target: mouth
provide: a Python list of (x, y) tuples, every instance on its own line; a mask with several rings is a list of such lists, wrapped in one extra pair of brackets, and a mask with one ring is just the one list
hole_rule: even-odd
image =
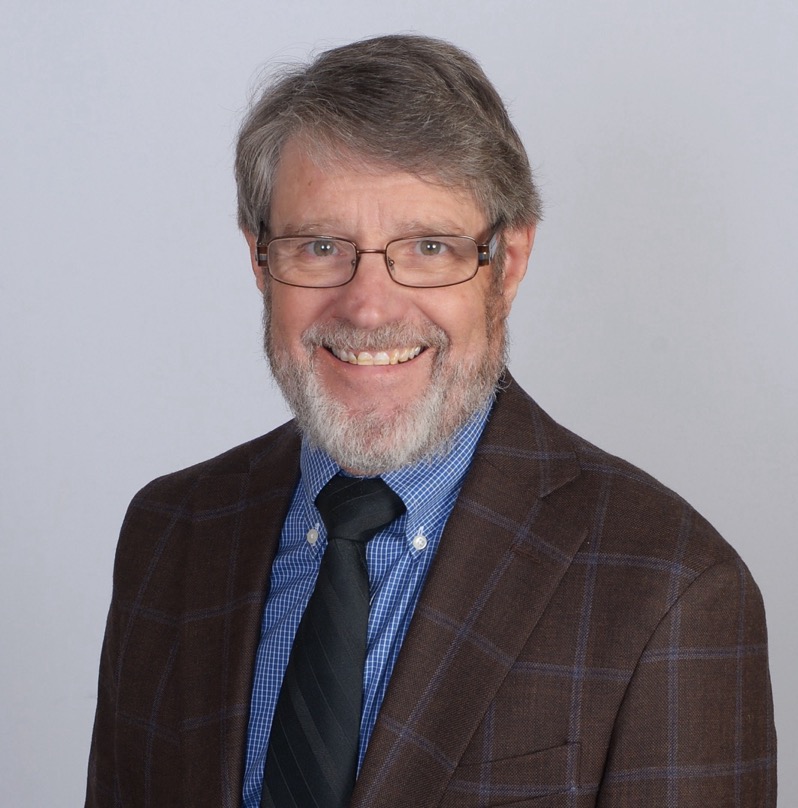
[(315, 322), (302, 334), (302, 342), (311, 357), (315, 351), (324, 350), (330, 358), (347, 365), (364, 367), (406, 365), (428, 354), (440, 357), (446, 353), (449, 343), (448, 337), (440, 327), (428, 321), (419, 324), (399, 322), (390, 322), (372, 329), (356, 328), (346, 321)]
[(357, 351), (325, 345), (324, 347), (340, 361), (355, 365), (366, 366), (402, 364), (413, 360), (424, 350), (423, 346), (418, 345), (410, 347), (394, 348), (386, 350), (373, 351), (365, 350)]

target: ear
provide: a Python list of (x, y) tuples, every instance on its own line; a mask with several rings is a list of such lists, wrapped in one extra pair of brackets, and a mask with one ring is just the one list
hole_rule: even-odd
[(258, 288), (262, 294), (265, 292), (268, 281), (268, 274), (265, 268), (260, 266), (257, 261), (257, 237), (248, 231), (244, 231), (244, 236), (249, 249), (250, 259), (251, 264)]
[(505, 250), (504, 270), (502, 284), (502, 293), (508, 314), (519, 286), (525, 275), (536, 232), (536, 226), (532, 224), (505, 231), (503, 235)]

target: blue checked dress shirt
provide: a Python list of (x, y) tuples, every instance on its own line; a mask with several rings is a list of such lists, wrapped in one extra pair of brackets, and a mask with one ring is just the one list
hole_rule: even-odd
[[(377, 535), (366, 545), (371, 597), (364, 679), (364, 700), (360, 734), (358, 769), (362, 763), (392, 672), (431, 563), (488, 416), (488, 410), (479, 412), (456, 436), (447, 455), (381, 476), (406, 505), (406, 513)], [(341, 469), (324, 451), (309, 448), (303, 441), (300, 459), (301, 476), (285, 521), (271, 575), (256, 662), (248, 730), (243, 796), (243, 808), (258, 808), (271, 723), (294, 636), (313, 589), (326, 543), (326, 530), (313, 502), (321, 489)]]

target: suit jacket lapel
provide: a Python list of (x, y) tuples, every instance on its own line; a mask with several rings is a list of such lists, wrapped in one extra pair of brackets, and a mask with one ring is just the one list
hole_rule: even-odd
[(544, 414), (510, 379), (509, 386), (499, 397), (445, 531), (386, 694), (355, 791), (352, 806), (389, 805), (395, 807), (436, 805), (470, 738), (482, 720), (490, 702), (529, 637), (559, 581), (588, 532), (585, 516), (558, 503), (557, 491), (579, 475), (578, 464), (567, 434)]

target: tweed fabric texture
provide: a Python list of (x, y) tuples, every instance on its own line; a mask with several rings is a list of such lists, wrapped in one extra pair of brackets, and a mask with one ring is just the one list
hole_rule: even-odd
[[(762, 598), (747, 569), (727, 543), (683, 500), (636, 468), (597, 449), (556, 424), (508, 378), (481, 440), (441, 541), (387, 691), (353, 795), (352, 807), (432, 808), (510, 806), (517, 808), (656, 806), (775, 806), (775, 743)], [(254, 657), (270, 567), (298, 476), (299, 437), (292, 423), (200, 466), (159, 479), (136, 495), (123, 525), (102, 660), (86, 805), (146, 808), (239, 806)]]

